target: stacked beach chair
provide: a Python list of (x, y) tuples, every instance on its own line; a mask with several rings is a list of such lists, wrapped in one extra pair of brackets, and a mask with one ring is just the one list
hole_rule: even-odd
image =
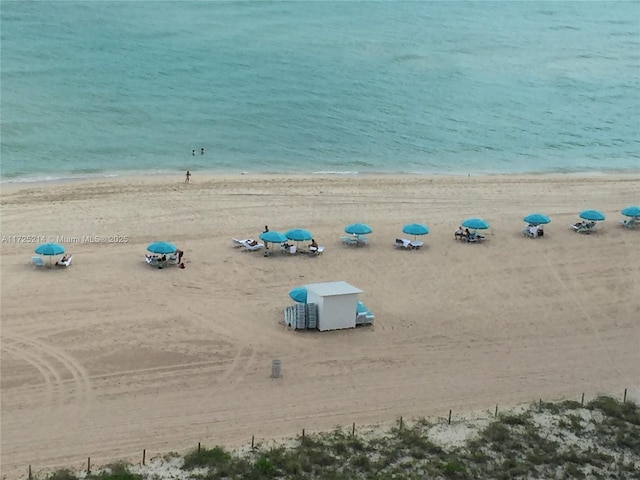
[(375, 317), (371, 311), (365, 306), (363, 302), (359, 301), (358, 300), (357, 309), (356, 321), (356, 325), (368, 325), (373, 324)]
[(317, 328), (318, 311), (318, 305), (314, 303), (305, 304), (299, 303), (285, 308), (284, 313), (284, 322), (286, 326), (294, 330), (315, 329)]

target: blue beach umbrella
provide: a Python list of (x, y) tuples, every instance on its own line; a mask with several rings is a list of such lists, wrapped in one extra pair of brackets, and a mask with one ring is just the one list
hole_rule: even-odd
[(289, 292), (289, 296), (295, 301), (299, 303), (306, 303), (307, 301), (307, 289), (304, 287), (296, 287)]
[(596, 210), (584, 210), (579, 213), (579, 217), (586, 220), (593, 221), (603, 221), (605, 220), (605, 216), (603, 213)]
[(275, 243), (285, 243), (288, 239), (286, 235), (280, 232), (274, 231), (269, 231), (267, 232), (263, 232), (259, 237), (262, 241), (266, 242)]
[(155, 254), (160, 254), (164, 255), (169, 254), (176, 252), (177, 247), (168, 242), (158, 241), (150, 244), (147, 248), (148, 251)]
[(35, 249), (35, 253), (40, 255), (51, 256), (61, 255), (61, 254), (65, 253), (65, 249), (62, 245), (55, 243), (46, 243), (40, 245)]
[(464, 220), (461, 225), (466, 228), (468, 228), (476, 230), (482, 230), (487, 229), (489, 228), (489, 224), (485, 221), (483, 219), (477, 218), (469, 218), (465, 220)]
[(52, 261), (52, 257), (65, 253), (65, 249), (62, 245), (55, 243), (46, 243), (38, 246), (34, 250), (36, 254), (42, 255), (50, 257), (49, 264), (51, 265)]
[(630, 206), (622, 210), (622, 215), (629, 217), (640, 217), (640, 206)]
[(539, 213), (535, 213), (527, 216), (523, 218), (524, 221), (531, 225), (540, 225), (547, 224), (551, 222), (550, 218), (545, 215)]
[(372, 230), (368, 225), (360, 223), (355, 223), (349, 225), (345, 227), (344, 231), (349, 234), (358, 235), (371, 234)]
[(429, 228), (425, 225), (417, 223), (408, 224), (403, 227), (402, 231), (407, 234), (416, 236), (419, 235), (425, 235), (429, 233)]
[(311, 240), (313, 237), (310, 231), (303, 229), (292, 229), (285, 232), (286, 238), (290, 240), (297, 241), (297, 242)]

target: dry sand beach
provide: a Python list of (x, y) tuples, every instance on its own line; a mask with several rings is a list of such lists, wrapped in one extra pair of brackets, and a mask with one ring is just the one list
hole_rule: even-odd
[[(436, 416), (529, 402), (629, 390), (631, 398), (640, 398), (640, 232), (619, 227), (620, 210), (640, 200), (640, 178), (631, 175), (450, 177), (383, 176), (333, 177), (245, 175), (201, 178), (196, 172), (187, 186), (180, 177), (132, 178), (47, 185), (4, 186), (2, 191), (1, 302), (1, 459), (3, 477), (24, 479), (29, 463), (38, 471), (65, 466), (80, 469), (90, 455), (94, 464), (139, 457), (144, 448), (150, 457), (203, 444), (237, 446), (256, 438), (277, 438), (344, 425), (388, 422), (399, 416)], [(363, 290), (362, 299), (377, 317), (373, 326), (335, 332), (293, 332), (282, 326), (283, 309), (292, 303), (286, 292), (300, 284), (343, 279)], [(266, 223), (272, 229), (309, 228), (326, 252), (317, 258), (242, 252), (232, 247), (231, 237), (257, 237)], [(69, 269), (34, 269), (29, 263), (35, 245), (12, 238), (25, 235), (58, 237), (74, 257)], [(144, 263), (145, 245), (154, 240), (170, 240), (185, 252), (186, 269), (153, 269)], [(454, 241), (453, 233), (464, 217), (480, 216), (491, 224), (486, 243), (469, 245)], [(405, 223), (425, 222), (431, 230), (421, 251), (398, 251), (391, 245)], [(601, 209), (608, 217), (595, 235), (579, 235), (569, 229), (581, 209)], [(369, 247), (351, 248), (339, 243), (344, 225), (359, 221), (373, 226)], [(527, 239), (521, 233), (523, 215), (539, 211), (553, 218), (542, 239)], [(120, 237), (121, 242), (69, 243), (85, 236)], [(270, 379), (271, 360), (281, 359), (283, 379)]]

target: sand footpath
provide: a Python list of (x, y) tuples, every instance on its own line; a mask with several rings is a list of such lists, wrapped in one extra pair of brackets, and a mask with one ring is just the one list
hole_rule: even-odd
[[(631, 175), (575, 176), (502, 176), (480, 177), (231, 175), (201, 178), (195, 172), (188, 186), (180, 176), (114, 179), (45, 185), (3, 185), (1, 200), (1, 475), (24, 479), (29, 463), (37, 471), (64, 466), (80, 469), (90, 455), (94, 464), (138, 457), (145, 448), (149, 457), (202, 444), (237, 446), (256, 438), (287, 438), (302, 430), (327, 430), (339, 425), (386, 423), (399, 416), (444, 416), (451, 409), (462, 412), (532, 401), (627, 391), (632, 398), (640, 399), (640, 232), (620, 227), (620, 209), (640, 202), (640, 178)], [(364, 291), (361, 298), (377, 317), (373, 326), (335, 332), (292, 332), (282, 325), (283, 309), (292, 303), (286, 292), (300, 284), (344, 279)], [(260, 254), (233, 248), (231, 238), (257, 237), (266, 223), (273, 231), (307, 227), (326, 250), (322, 256)], [(35, 241), (45, 237), (62, 241), (74, 258), (71, 268), (35, 269), (30, 263)], [(185, 268), (153, 269), (144, 263), (145, 246), (153, 240), (169, 240), (185, 251)], [(485, 243), (468, 245), (454, 240), (453, 234), (462, 219), (479, 215), (491, 224)], [(422, 222), (432, 229), (420, 251), (403, 251), (392, 248), (405, 223)], [(360, 221), (373, 227), (369, 247), (355, 248), (340, 244), (343, 226)], [(587, 207), (605, 212), (607, 219), (592, 236), (576, 234), (569, 227)], [(553, 218), (542, 239), (523, 237), (523, 215), (541, 211)], [(281, 359), (283, 379), (270, 379), (272, 359)]]

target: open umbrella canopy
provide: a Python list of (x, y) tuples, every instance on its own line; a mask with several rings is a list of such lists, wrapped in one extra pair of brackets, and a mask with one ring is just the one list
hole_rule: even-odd
[(416, 223), (408, 224), (403, 227), (402, 232), (411, 235), (425, 235), (429, 233), (429, 228), (422, 224)]
[(630, 206), (622, 210), (622, 215), (629, 217), (640, 217), (640, 206)]
[(274, 231), (269, 231), (267, 232), (263, 232), (259, 237), (262, 241), (266, 242), (275, 243), (285, 243), (288, 239), (286, 235), (280, 232)]
[(596, 210), (584, 210), (579, 213), (579, 217), (586, 220), (593, 221), (603, 221), (605, 220), (605, 216), (603, 213)]
[(345, 227), (344, 231), (349, 234), (358, 235), (370, 234), (373, 230), (368, 225), (360, 223), (355, 223), (349, 225)]
[(550, 218), (545, 215), (539, 213), (536, 213), (528, 215), (522, 219), (524, 220), (524, 221), (531, 225), (540, 225), (547, 224), (551, 222)]
[(313, 236), (310, 231), (303, 229), (292, 229), (285, 232), (286, 238), (290, 240), (297, 241), (303, 241), (312, 240)]
[(465, 220), (464, 220), (461, 225), (466, 228), (481, 230), (487, 229), (489, 228), (489, 224), (485, 221), (483, 219), (477, 218), (469, 218)]
[(304, 287), (296, 287), (289, 292), (289, 296), (295, 301), (301, 303), (306, 303), (307, 301), (307, 289)]
[(64, 254), (65, 249), (62, 245), (55, 243), (46, 243), (40, 245), (35, 249), (35, 253), (41, 255), (52, 256)]
[(176, 252), (177, 247), (168, 242), (158, 241), (150, 244), (147, 248), (148, 251), (155, 254), (170, 254)]

